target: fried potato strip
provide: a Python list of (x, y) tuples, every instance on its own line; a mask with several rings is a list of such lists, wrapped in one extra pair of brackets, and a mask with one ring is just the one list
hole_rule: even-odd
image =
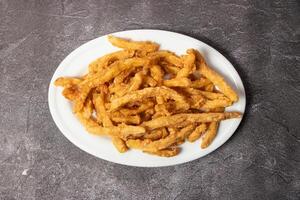
[(133, 41), (120, 38), (110, 35), (108, 37), (109, 42), (113, 45), (120, 48), (131, 50), (139, 50), (147, 52), (153, 52), (158, 50), (159, 46), (158, 44), (151, 42), (149, 42)]
[(147, 88), (140, 90), (134, 91), (120, 98), (119, 98), (112, 100), (110, 110), (115, 110), (120, 107), (130, 102), (137, 101), (141, 99), (143, 99), (160, 95), (164, 96), (164, 98), (172, 99), (178, 102), (177, 107), (178, 105), (178, 109), (183, 109), (185, 110), (189, 108), (189, 105), (184, 97), (177, 93), (176, 91), (166, 87), (162, 86), (162, 87)]
[(163, 83), (164, 86), (171, 87), (188, 87), (192, 85), (190, 84), (192, 84), (190, 79), (186, 78), (182, 77), (184, 78), (176, 78), (168, 80), (164, 80)]
[(200, 138), (202, 134), (206, 131), (207, 127), (205, 123), (201, 123), (200, 125), (196, 127), (196, 128), (188, 137), (188, 141), (190, 142), (194, 142)]
[(211, 143), (216, 136), (217, 132), (217, 127), (218, 129), (219, 122), (211, 122), (208, 127), (208, 129), (206, 133), (203, 138), (201, 145), (201, 148), (207, 148)]
[(181, 123), (185, 121), (191, 123), (203, 123), (217, 121), (234, 118), (238, 118), (241, 117), (241, 114), (237, 112), (226, 112), (224, 113), (212, 113), (182, 114), (178, 114), (170, 116), (161, 117), (148, 121), (142, 123), (142, 126), (147, 128), (148, 130), (152, 130), (158, 128), (168, 126), (173, 126), (177, 124), (177, 123)]
[(162, 150), (154, 151), (156, 152), (146, 151), (142, 151), (149, 154), (156, 155), (162, 157), (171, 157), (175, 156), (179, 154), (181, 150), (179, 147), (173, 146), (175, 147), (170, 147)]
[(104, 56), (99, 58), (91, 63), (89, 66), (89, 72), (94, 73), (96, 73), (101, 70), (105, 68), (113, 62), (118, 60), (122, 60), (128, 58), (130, 58), (134, 56), (135, 51), (131, 50), (123, 50), (119, 51), (104, 55)]
[(198, 52), (197, 54), (198, 66), (200, 74), (201, 74), (211, 81), (215, 86), (217, 86), (220, 91), (232, 101), (235, 102), (238, 100), (238, 96), (236, 92), (231, 88), (229, 84), (227, 84), (223, 77), (215, 71), (209, 67), (208, 66), (201, 54)]

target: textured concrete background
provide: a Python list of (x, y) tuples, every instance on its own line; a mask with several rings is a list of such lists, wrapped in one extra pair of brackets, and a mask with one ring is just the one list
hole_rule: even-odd
[[(300, 153), (299, 149), (300, 133), (300, 70), (299, 66), (300, 54), (300, 1), (249, 1), (245, 0), (215, 1), (91, 1), (52, 0), (40, 1), (0, 0), (0, 140), (0, 199), (99, 199), (103, 200), (120, 199), (130, 200), (151, 199), (175, 199), (179, 200), (198, 199), (300, 199)], [(189, 35), (208, 43), (224, 54), (234, 65), (242, 77), (246, 88), (248, 104), (245, 117), (239, 129), (229, 141), (215, 152), (203, 158), (179, 166), (147, 169), (123, 166), (101, 160), (85, 153), (72, 144), (59, 132), (50, 115), (47, 102), (47, 90), (50, 79), (56, 68), (63, 58), (80, 45), (96, 37), (112, 32), (139, 28), (154, 28), (175, 31)]]

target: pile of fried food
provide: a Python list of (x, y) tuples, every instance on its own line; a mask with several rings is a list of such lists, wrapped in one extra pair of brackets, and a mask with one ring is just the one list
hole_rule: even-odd
[(207, 65), (202, 55), (196, 49), (188, 49), (186, 55), (178, 56), (170, 51), (160, 50), (158, 44), (147, 41), (133, 41), (116, 37), (109, 35), (108, 39), (111, 44), (122, 49), (122, 50), (105, 55), (89, 64), (88, 73), (81, 77), (60, 77), (55, 81), (55, 85), (63, 87), (63, 96), (73, 103), (73, 111), (89, 133), (111, 137), (112, 142), (119, 152), (126, 152), (129, 148), (142, 150), (147, 153), (165, 157), (170, 157), (179, 154), (180, 150), (179, 145), (186, 141), (194, 142), (201, 137), (201, 148), (206, 148), (211, 144), (217, 133), (218, 126), (221, 120), (241, 117), (240, 112), (224, 112), (226, 108), (238, 100), (238, 94), (226, 83), (222, 77)]

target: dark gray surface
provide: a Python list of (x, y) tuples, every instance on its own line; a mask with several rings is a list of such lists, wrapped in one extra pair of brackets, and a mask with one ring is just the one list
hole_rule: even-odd
[[(300, 11), (299, 1), (244, 1), (240, 0), (220, 1), (71, 1), (32, 1), (0, 0), (0, 137), (0, 199), (137, 199), (264, 199), (300, 199), (300, 177), (299, 125), (300, 113), (300, 71), (299, 67), (300, 45), (299, 27)], [(72, 144), (59, 132), (50, 115), (47, 102), (47, 90), (50, 79), (56, 68), (63, 58), (80, 45), (96, 37), (112, 32), (140, 28), (164, 29), (187, 34), (210, 44), (226, 56), (234, 65), (240, 74), (245, 84), (248, 104), (244, 119), (238, 130), (228, 142), (212, 154), (192, 162), (173, 167), (155, 168), (139, 168), (123, 166), (98, 159), (80, 150)]]

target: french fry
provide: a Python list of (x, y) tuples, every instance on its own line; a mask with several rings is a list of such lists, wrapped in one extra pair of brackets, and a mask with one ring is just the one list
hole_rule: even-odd
[(161, 59), (171, 64), (172, 65), (174, 65), (178, 67), (183, 67), (183, 63), (181, 59), (176, 55), (173, 53), (169, 51), (155, 51), (157, 52), (150, 53), (148, 54), (148, 58), (155, 59)]
[(104, 127), (109, 127), (113, 126), (113, 124), (106, 110), (104, 103), (104, 99), (103, 94), (99, 94), (95, 93), (93, 95), (93, 103), (94, 103), (97, 115), (97, 119), (98, 123), (102, 123)]
[(61, 77), (57, 79), (56, 79), (54, 83), (55, 86), (59, 86), (64, 87), (66, 88), (71, 87), (75, 85), (77, 85), (82, 82), (82, 79), (78, 78), (68, 77)]
[(196, 127), (196, 128), (188, 137), (188, 141), (190, 142), (194, 142), (200, 138), (202, 134), (206, 131), (207, 127), (205, 123), (201, 123), (200, 125)]
[(147, 133), (143, 136), (143, 139), (149, 139), (153, 141), (153, 140), (157, 140), (162, 138), (163, 134), (163, 133), (162, 129), (157, 129), (152, 131), (151, 131)]
[(157, 104), (164, 104), (165, 102), (164, 98), (162, 97), (164, 96), (157, 96), (156, 99)]
[(147, 88), (140, 90), (134, 91), (120, 98), (119, 98), (112, 100), (110, 110), (115, 110), (120, 107), (130, 102), (151, 97), (154, 97), (159, 95), (163, 95), (165, 98), (172, 99), (178, 102), (178, 104), (177, 104), (179, 109), (185, 109), (185, 110), (189, 108), (189, 104), (187, 102), (184, 97), (177, 93), (176, 91), (166, 87), (162, 86), (163, 87)]
[(85, 104), (82, 114), (83, 112), (83, 116), (87, 119), (92, 117), (92, 113), (94, 108), (93, 109), (93, 104), (91, 99), (87, 99), (87, 102), (86, 100)]
[(212, 113), (182, 114), (178, 114), (170, 116), (161, 117), (148, 121), (142, 123), (142, 126), (147, 128), (148, 130), (152, 130), (157, 128), (169, 126), (173, 126), (179, 123), (181, 123), (185, 121), (191, 123), (203, 123), (210, 122), (219, 121), (227, 119), (237, 118), (241, 117), (241, 114), (237, 112), (226, 112), (224, 113)]
[(103, 57), (99, 58), (91, 63), (89, 66), (89, 72), (92, 73), (96, 73), (100, 70), (104, 69), (105, 68), (113, 62), (117, 61), (118, 60), (122, 60), (124, 59), (133, 57), (135, 52), (132, 50), (122, 50), (120, 51), (119, 51), (104, 55)]
[(159, 65), (155, 65), (150, 68), (150, 72), (152, 77), (156, 82), (159, 87), (162, 83), (164, 75), (164, 73), (160, 66)]
[[(102, 93), (100, 94), (93, 93), (93, 99), (96, 111), (97, 111), (97, 121), (102, 123), (104, 127), (113, 127), (113, 124), (106, 110), (104, 103), (104, 98)], [(125, 142), (118, 136), (114, 135), (112, 137), (112, 142), (113, 144), (120, 153), (123, 153), (127, 151), (128, 149)]]
[(191, 83), (190, 79), (186, 78), (182, 77), (184, 78), (176, 78), (168, 80), (164, 80), (163, 83), (164, 86), (171, 87), (188, 87), (192, 84)]
[(78, 88), (75, 84), (74, 86), (64, 88), (62, 92), (63, 96), (67, 99), (71, 101), (74, 101), (77, 97), (78, 99), (79, 93)]
[(205, 91), (212, 92), (214, 91), (214, 85), (213, 84), (209, 84), (204, 87)]
[(184, 142), (185, 138), (186, 138), (190, 135), (195, 128), (195, 124), (194, 123), (189, 125), (188, 125), (180, 130), (178, 138), (179, 141), (183, 140)]
[(155, 87), (157, 85), (157, 81), (156, 80), (149, 76), (148, 76), (146, 77), (145, 78), (145, 84), (151, 87)]
[(162, 65), (164, 69), (169, 75), (173, 75), (175, 78), (178, 72), (179, 72), (181, 68), (171, 65)]
[(215, 92), (209, 92), (195, 89), (191, 88), (184, 88), (183, 91), (191, 95), (201, 95), (209, 100), (215, 100), (219, 99), (221, 100), (225, 100), (229, 102), (231, 101), (231, 100), (221, 93)]
[(126, 92), (129, 92), (134, 91), (139, 89), (143, 82), (143, 73), (141, 72), (137, 72), (139, 73), (136, 73), (132, 80), (132, 81), (129, 85), (128, 91)]
[(120, 48), (131, 50), (139, 50), (149, 52), (153, 52), (158, 50), (159, 46), (158, 44), (151, 42), (144, 42), (138, 41), (140, 42), (134, 41), (133, 41), (116, 37), (109, 35), (108, 38), (109, 42), (113, 45)]
[(120, 73), (120, 74), (115, 77), (113, 83), (116, 85), (123, 83), (126, 78), (132, 73), (134, 73), (132, 72), (136, 69), (128, 69), (130, 70), (125, 70)]
[(217, 127), (218, 129), (219, 122), (211, 122), (208, 127), (208, 129), (204, 135), (202, 140), (201, 147), (203, 149), (208, 147), (216, 136), (217, 132)]
[(117, 136), (113, 136), (112, 138), (112, 142), (113, 144), (120, 153), (123, 153), (127, 151), (128, 150), (128, 146), (127, 148), (125, 141), (120, 138)]
[[(87, 130), (95, 128), (102, 128), (94, 119), (90, 117), (91, 118), (86, 118), (83, 113), (82, 111), (80, 112), (79, 112), (75, 114), (77, 118), (78, 118), (81, 123), (85, 128)], [(107, 134), (107, 132), (99, 132), (98, 135), (103, 135)]]
[(200, 77), (202, 78), (192, 81), (191, 86), (193, 88), (199, 89), (204, 87), (212, 83), (210, 82), (212, 81), (207, 80), (209, 79), (204, 78)]
[(195, 69), (195, 57), (196, 59), (195, 53), (193, 49), (188, 49), (187, 51), (187, 55), (183, 56), (183, 67), (177, 74), (176, 78), (188, 77), (191, 73), (192, 74)]
[(129, 84), (126, 85), (118, 90), (115, 91), (115, 92), (118, 96), (119, 97), (124, 96), (126, 93), (137, 90), (139, 89), (143, 82), (143, 77), (144, 77), (142, 72), (137, 72), (139, 73), (136, 73), (134, 77), (132, 79)]
[(173, 146), (175, 147), (170, 147), (165, 149), (154, 152), (146, 151), (142, 151), (149, 154), (156, 155), (162, 157), (171, 157), (175, 156), (179, 154), (181, 149), (179, 147)]
[(238, 100), (238, 96), (236, 92), (225, 82), (224, 78), (208, 66), (205, 61), (201, 54), (198, 51), (197, 53), (198, 67), (199, 72), (208, 79), (216, 86), (218, 87), (218, 89), (232, 101), (235, 102)]
[(154, 102), (152, 101), (147, 101), (143, 103), (139, 106), (139, 107), (135, 109), (131, 109), (123, 108), (119, 110), (120, 112), (121, 113), (126, 116), (139, 114), (153, 107), (154, 106)]
[(202, 110), (200, 109), (205, 110), (208, 109), (204, 107), (206, 106), (204, 106), (207, 102), (203, 96), (198, 94), (190, 96), (189, 101), (191, 109), (192, 108)]
[(144, 127), (138, 126), (134, 126), (122, 124), (117, 126), (109, 127), (104, 127), (97, 125), (93, 126), (90, 124), (91, 125), (86, 127), (88, 132), (89, 132), (96, 135), (103, 135), (116, 136), (126, 140), (130, 137), (136, 138), (140, 137), (144, 135), (146, 131)]
[(138, 115), (132, 115), (130, 116), (115, 116), (111, 117), (112, 121), (119, 123), (131, 124), (135, 124), (137, 125), (141, 123), (141, 117)]
[(141, 121), (146, 121), (150, 120), (153, 116), (154, 112), (155, 114), (154, 108), (150, 108), (146, 110), (145, 110), (143, 114), (142, 112), (142, 118), (143, 120)]
[(183, 140), (193, 129), (193, 124), (182, 129), (177, 133), (173, 133), (166, 137), (162, 139), (156, 141), (152, 141), (148, 139), (143, 140), (137, 139), (130, 139), (126, 141), (127, 146), (131, 148), (140, 149), (144, 151), (151, 152), (155, 152), (160, 150), (165, 149), (169, 147), (175, 143), (180, 140)]
[(204, 110), (208, 110), (217, 108), (222, 107), (227, 107), (232, 105), (232, 103), (229, 99), (225, 98), (226, 99), (221, 99), (207, 100), (203, 105), (202, 104), (200, 109)]
[(155, 116), (155, 118), (159, 116), (170, 116), (171, 114), (166, 106), (166, 104), (159, 104), (155, 105), (154, 109), (156, 113), (153, 117)]
[(159, 130), (162, 130), (162, 138), (164, 138), (168, 136), (169, 134), (168, 130), (164, 127), (163, 127)]

